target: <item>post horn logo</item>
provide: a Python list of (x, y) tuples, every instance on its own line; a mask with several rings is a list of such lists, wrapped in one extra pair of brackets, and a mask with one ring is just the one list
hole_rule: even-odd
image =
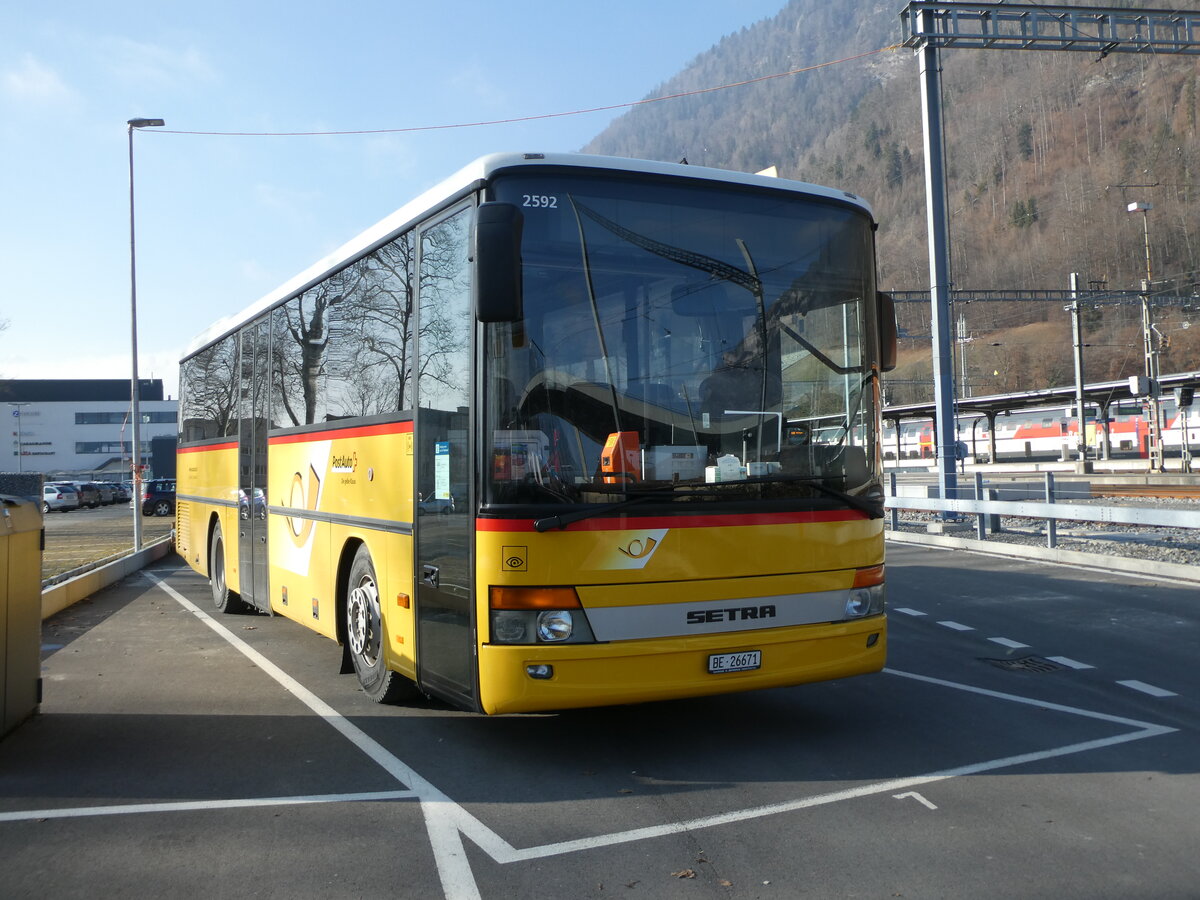
[(625, 546), (616, 548), (625, 556), (635, 560), (646, 559), (653, 553), (658, 541), (651, 537), (648, 537), (644, 540), (640, 539), (635, 539)]

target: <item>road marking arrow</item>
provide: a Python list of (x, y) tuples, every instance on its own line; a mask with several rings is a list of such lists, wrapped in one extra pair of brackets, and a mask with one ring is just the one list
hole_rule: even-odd
[(916, 800), (930, 810), (935, 810), (939, 808), (919, 793), (914, 791), (893, 795), (894, 799), (902, 799), (911, 798)]

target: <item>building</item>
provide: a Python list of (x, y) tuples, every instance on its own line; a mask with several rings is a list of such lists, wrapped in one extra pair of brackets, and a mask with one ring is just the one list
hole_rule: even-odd
[[(4, 415), (6, 440), (0, 446), (0, 469), (24, 473), (37, 472), (50, 477), (107, 480), (128, 480), (131, 470), (130, 381), (117, 379), (52, 379), (0, 380), (0, 415)], [(140, 440), (142, 465), (152, 465), (152, 448), (156, 443), (161, 452), (164, 439), (174, 442), (177, 436), (178, 400), (164, 399), (162, 379), (143, 379), (139, 380)], [(173, 475), (173, 471), (160, 473), (146, 469), (147, 475)]]

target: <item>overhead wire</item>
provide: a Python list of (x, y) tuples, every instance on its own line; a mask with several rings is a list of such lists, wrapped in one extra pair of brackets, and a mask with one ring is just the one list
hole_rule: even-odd
[(729, 83), (632, 101), (594, 107), (481, 121), (390, 128), (319, 131), (263, 132), (237, 131), (207, 131), (157, 128), (146, 133), (242, 137), (292, 137), (395, 134), (435, 131), (519, 123), (635, 108), (647, 105), (741, 87), (796, 75), (862, 59), (901, 48), (901, 44), (892, 44), (861, 53), (794, 69)]

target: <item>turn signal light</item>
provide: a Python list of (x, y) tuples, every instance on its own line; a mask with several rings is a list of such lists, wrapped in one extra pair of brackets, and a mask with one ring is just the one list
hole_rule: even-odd
[(884, 565), (873, 566), (856, 570), (852, 587), (856, 588), (861, 587), (868, 587), (883, 584), (885, 580), (884, 575)]
[(529, 610), (570, 609), (582, 607), (574, 587), (526, 587), (492, 586), (489, 591), (489, 604), (491, 609)]

